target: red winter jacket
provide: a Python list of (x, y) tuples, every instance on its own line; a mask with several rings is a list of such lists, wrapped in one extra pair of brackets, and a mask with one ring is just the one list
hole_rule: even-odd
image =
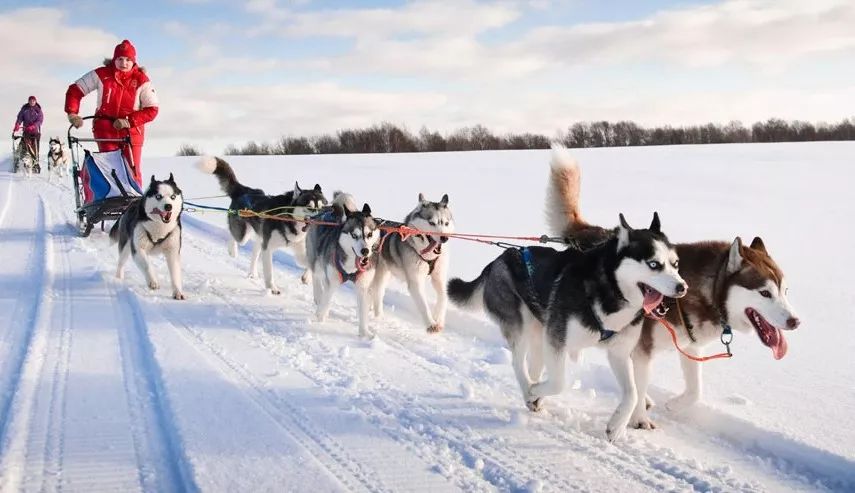
[(112, 119), (127, 118), (131, 126), (130, 133), (132, 145), (142, 145), (144, 138), (144, 125), (154, 119), (158, 112), (158, 102), (156, 94), (146, 73), (137, 64), (128, 72), (117, 71), (111, 60), (110, 64), (91, 71), (69, 86), (66, 95), (65, 112), (79, 114), (81, 98), (97, 89), (98, 98), (95, 116), (107, 117), (110, 119), (93, 119), (93, 133), (96, 138), (122, 138), (125, 130), (114, 130)]

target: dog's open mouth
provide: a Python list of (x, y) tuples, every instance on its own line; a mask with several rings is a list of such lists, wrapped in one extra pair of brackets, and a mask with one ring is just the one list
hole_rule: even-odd
[(164, 223), (168, 223), (171, 219), (172, 211), (161, 211), (160, 209), (156, 208), (152, 210), (152, 214), (158, 214), (163, 222)]
[(649, 286), (643, 283), (637, 283), (643, 295), (643, 309), (646, 314), (658, 317), (664, 316), (665, 308), (663, 303), (664, 297), (661, 293)]
[(442, 244), (440, 243), (438, 243), (434, 249), (431, 251), (436, 255), (441, 255), (442, 251)]
[(786, 340), (781, 330), (770, 324), (759, 312), (750, 307), (745, 309), (745, 314), (751, 322), (763, 344), (772, 349), (773, 357), (777, 360), (782, 359), (786, 354), (788, 347)]
[(370, 261), (370, 257), (366, 256), (364, 257), (357, 257), (356, 262), (357, 265), (359, 269), (363, 270), (368, 268), (369, 266)]

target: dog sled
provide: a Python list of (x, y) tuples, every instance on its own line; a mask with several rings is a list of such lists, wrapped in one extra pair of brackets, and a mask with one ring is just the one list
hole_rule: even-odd
[[(126, 147), (130, 147), (130, 137), (105, 139), (76, 137), (72, 134), (73, 126), (68, 126), (68, 146), (72, 161), (72, 175), (74, 184), (78, 234), (83, 237), (87, 237), (95, 225), (99, 223), (104, 231), (104, 221), (118, 219), (129, 206), (143, 195), (140, 187), (133, 178), (135, 166), (131, 152), (123, 153)], [(98, 143), (109, 142), (119, 144), (119, 149), (105, 152), (93, 152), (85, 148), (84, 143)], [(87, 116), (83, 120), (95, 119), (101, 117)], [(125, 154), (131, 156), (126, 161)]]
[(12, 138), (12, 148), (13, 170), (16, 173), (23, 167), (29, 168), (32, 172), (40, 173), (38, 142), (35, 137), (25, 134), (15, 134), (13, 131)]

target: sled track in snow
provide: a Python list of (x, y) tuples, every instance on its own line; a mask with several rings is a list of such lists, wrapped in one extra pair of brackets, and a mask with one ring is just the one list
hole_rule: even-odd
[(184, 323), (178, 322), (166, 322), (179, 330), (183, 329), (192, 339), (191, 343), (204, 349), (218, 360), (221, 371), (234, 376), (247, 385), (249, 389), (246, 393), (278, 426), (314, 456), (328, 471), (351, 491), (367, 491), (375, 493), (394, 491), (383, 484), (383, 480), (372, 470), (351, 457), (347, 450), (296, 407), (264, 386), (261, 381), (241, 364), (226, 356), (224, 352), (206, 340), (201, 332)]
[(0, 227), (2, 227), (9, 208), (12, 201), (13, 192), (14, 188), (14, 184), (16, 180), (12, 175), (6, 175), (6, 180), (8, 184), (5, 191), (5, 199), (0, 207)]
[[(37, 205), (35, 230), (33, 234), (33, 247), (29, 266), (26, 271), (36, 282), (34, 292), (28, 302), (21, 302), (27, 293), (22, 293), (16, 305), (14, 315), (8, 331), (6, 341), (1, 341), (9, 347), (9, 353), (6, 358), (0, 365), (0, 377), (7, 376), (11, 379), (0, 395), (0, 466), (6, 465), (7, 455), (11, 452), (9, 448), (14, 438), (11, 434), (14, 430), (14, 405), (19, 402), (19, 393), (22, 387), (26, 363), (29, 355), (39, 350), (34, 346), (35, 334), (39, 325), (43, 323), (45, 302), (49, 297), (47, 293), (48, 280), (51, 258), (49, 254), (48, 237), (45, 224), (46, 208), (43, 198), (39, 197)], [(18, 338), (12, 337), (17, 334)]]
[[(119, 331), (126, 390), (130, 401), (138, 458), (146, 453), (161, 460), (156, 465), (159, 486), (152, 484), (153, 479), (145, 476), (141, 469), (141, 484), (147, 489), (162, 490), (163, 486), (182, 492), (194, 493), (200, 491), (194, 480), (190, 464), (184, 453), (166, 396), (160, 371), (154, 358), (154, 350), (149, 339), (146, 321), (135, 295), (127, 288), (112, 289), (121, 305), (121, 311), (132, 326), (128, 329)], [(148, 450), (142, 450), (140, 445), (147, 442)]]

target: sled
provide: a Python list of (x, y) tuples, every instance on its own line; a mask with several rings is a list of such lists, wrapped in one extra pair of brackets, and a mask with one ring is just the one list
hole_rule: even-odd
[[(131, 148), (130, 137), (105, 139), (76, 137), (72, 133), (74, 127), (70, 126), (68, 132), (68, 146), (72, 160), (72, 173), (75, 196), (78, 234), (82, 237), (88, 237), (95, 224), (100, 223), (102, 231), (105, 229), (104, 222), (108, 220), (117, 220), (129, 206), (138, 200), (143, 195), (140, 187), (133, 178), (135, 165), (131, 156), (129, 163), (125, 158), (123, 150)], [(121, 145), (118, 150), (104, 152), (94, 152), (85, 148), (84, 143), (98, 143), (111, 142)], [(83, 121), (100, 117), (87, 116)]]

